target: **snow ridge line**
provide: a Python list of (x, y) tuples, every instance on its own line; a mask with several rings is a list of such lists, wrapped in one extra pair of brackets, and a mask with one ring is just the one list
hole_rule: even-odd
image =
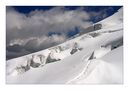
[[(81, 78), (82, 76), (86, 74), (89, 64), (90, 66), (91, 60), (87, 60), (86, 63), (86, 65), (80, 74), (71, 80), (65, 83), (68, 84), (69, 84), (74, 81)], [(83, 62), (85, 60), (87, 55), (86, 55), (82, 57)], [(88, 58), (89, 58), (89, 57), (88, 56)]]

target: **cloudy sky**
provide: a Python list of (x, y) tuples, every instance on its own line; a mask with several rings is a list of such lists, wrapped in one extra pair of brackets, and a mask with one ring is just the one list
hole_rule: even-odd
[(93, 24), (94, 23), (99, 21), (111, 15), (117, 11), (122, 6), (87, 6), (83, 7), (75, 6), (66, 6), (68, 7), (63, 6), (59, 7), (53, 6), (7, 6), (6, 9), (6, 58), (9, 59), (21, 56), (27, 54), (31, 53), (56, 45), (65, 41), (70, 37), (71, 37), (76, 34), (82, 29), (79, 28), (85, 28)]

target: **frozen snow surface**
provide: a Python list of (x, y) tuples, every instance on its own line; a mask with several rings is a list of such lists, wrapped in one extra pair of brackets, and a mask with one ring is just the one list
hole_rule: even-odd
[(123, 8), (121, 8), (113, 15), (95, 24), (99, 24), (98, 23), (102, 25), (101, 29), (80, 35), (61, 44), (41, 51), (24, 56), (17, 58), (12, 59), (7, 61), (6, 64), (6, 82), (9, 84), (122, 84), (123, 82), (123, 14)]

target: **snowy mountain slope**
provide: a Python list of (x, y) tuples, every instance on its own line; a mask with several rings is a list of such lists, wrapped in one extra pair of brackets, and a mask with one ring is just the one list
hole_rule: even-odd
[[(59, 45), (34, 53), (7, 61), (7, 73), (6, 71), (7, 77), (7, 83), (33, 83), (54, 84), (61, 84), (88, 83), (122, 83), (122, 49), (123, 48), (119, 47), (123, 45), (123, 22), (117, 22), (123, 17), (118, 17), (122, 12), (122, 7), (118, 12), (111, 16), (106, 19), (99, 22), (97, 23), (101, 23), (103, 27), (102, 29), (84, 34), (73, 39), (67, 41)], [(104, 74), (102, 73), (109, 73), (111, 72), (111, 76), (109, 78)], [(108, 24), (112, 22), (119, 23), (117, 24)], [(120, 75), (117, 75), (112, 72), (116, 72)], [(117, 59), (119, 59), (117, 64), (116, 61)], [(107, 62), (108, 60), (110, 63), (109, 65)], [(118, 55), (121, 58), (117, 58)], [(117, 77), (119, 78), (115, 78), (115, 75)], [(118, 66), (121, 65), (120, 67)]]
[(67, 83), (70, 84), (122, 84), (123, 82), (123, 48), (122, 46), (112, 51), (106, 55), (102, 57), (99, 59), (98, 59), (91, 61), (89, 66), (87, 70), (88, 71), (84, 73), (79, 77), (81, 78), (77, 78)]
[(104, 29), (112, 27), (113, 30), (114, 26), (118, 25), (118, 28), (120, 29), (119, 25), (120, 26), (124, 27), (123, 26), (123, 22), (122, 24), (123, 20), (123, 15), (122, 11), (123, 13), (123, 8), (120, 8), (114, 15), (110, 16), (105, 19), (100, 21), (101, 22), (96, 22), (103, 25), (102, 29), (103, 28)]

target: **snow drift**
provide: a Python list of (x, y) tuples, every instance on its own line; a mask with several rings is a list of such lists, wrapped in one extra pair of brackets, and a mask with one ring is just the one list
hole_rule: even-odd
[(98, 83), (105, 84), (119, 84), (123, 83), (123, 20), (123, 15), (122, 17), (123, 11), (123, 7), (119, 10), (113, 15), (95, 24), (102, 24), (101, 28), (97, 28), (96, 31), (94, 31), (83, 34), (82, 33), (78, 35), (74, 38), (67, 41), (61, 44), (41, 51), (24, 56), (17, 58), (9, 60), (6, 62), (7, 68), (6, 77), (7, 83), (14, 84), (29, 84), (31, 83), (36, 84), (40, 83), (45, 84), (100, 84)]

